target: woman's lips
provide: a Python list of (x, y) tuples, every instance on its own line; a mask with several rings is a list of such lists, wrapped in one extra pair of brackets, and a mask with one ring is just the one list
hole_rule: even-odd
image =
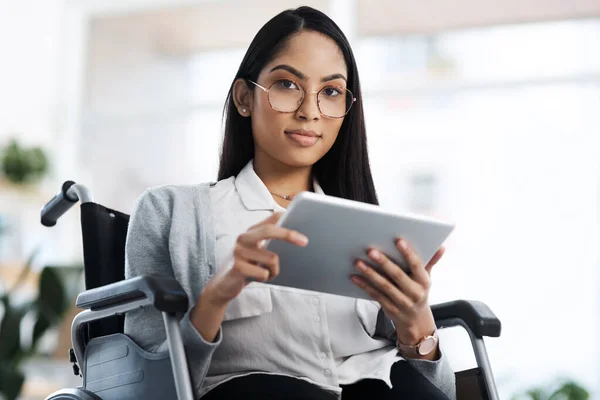
[(320, 138), (320, 135), (319, 135), (313, 131), (295, 130), (287, 130), (285, 132), (286, 136), (296, 144), (303, 147), (309, 147), (315, 145)]

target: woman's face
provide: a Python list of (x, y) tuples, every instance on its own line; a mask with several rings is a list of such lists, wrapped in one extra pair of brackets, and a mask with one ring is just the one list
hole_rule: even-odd
[[(271, 106), (266, 92), (250, 83), (251, 96), (251, 120), (255, 149), (255, 158), (266, 156), (291, 167), (304, 167), (313, 165), (329, 151), (336, 139), (344, 118), (332, 118), (321, 115), (317, 101), (317, 92), (326, 87), (321, 100), (322, 111), (326, 112), (324, 101), (334, 101), (335, 96), (345, 96), (335, 88), (346, 88), (348, 75), (346, 63), (340, 49), (333, 40), (317, 32), (305, 31), (293, 36), (279, 55), (263, 68), (257, 79), (257, 83), (267, 89), (276, 83), (272, 90), (277, 90), (280, 95), (303, 88), (306, 92), (301, 105), (295, 112), (283, 113), (274, 110)], [(272, 101), (275, 93), (271, 94)]]

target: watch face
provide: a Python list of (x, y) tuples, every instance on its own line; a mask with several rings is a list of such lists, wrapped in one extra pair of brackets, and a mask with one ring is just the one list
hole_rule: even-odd
[(436, 341), (434, 337), (430, 336), (421, 342), (421, 343), (418, 349), (418, 353), (423, 356), (428, 354), (432, 352), (435, 349), (436, 345)]

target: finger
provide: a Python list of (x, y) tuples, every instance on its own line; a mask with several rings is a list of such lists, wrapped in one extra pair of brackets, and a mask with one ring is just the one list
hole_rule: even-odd
[[(397, 286), (402, 292), (409, 296), (413, 300), (419, 302), (422, 290), (420, 285), (408, 276), (406, 272), (403, 269), (393, 262), (384, 254), (376, 249), (371, 249), (368, 253), (369, 258), (379, 265), (380, 265), (383, 270)], [(372, 272), (378, 275), (375, 270), (371, 269)], [(382, 277), (382, 278), (387, 280), (386, 278)]]
[(425, 268), (428, 274), (431, 274), (431, 270), (433, 266), (437, 264), (444, 254), (445, 252), (445, 247), (442, 246), (434, 255), (427, 265), (426, 264)]
[(358, 260), (356, 263), (356, 267), (364, 276), (363, 280), (380, 291), (399, 305), (406, 307), (411, 307), (413, 303), (412, 299), (410, 299), (408, 295), (404, 293), (389, 280), (370, 267), (362, 260)]
[(252, 264), (258, 264), (263, 267), (268, 269), (270, 272), (270, 277), (275, 278), (279, 273), (279, 257), (276, 253), (266, 250), (254, 248), (249, 248), (241, 246), (236, 246), (233, 252), (236, 259), (240, 259), (248, 262)]
[(266, 224), (276, 224), (280, 218), (283, 214), (282, 212), (277, 212), (272, 214), (272, 215), (256, 224), (250, 227), (248, 230), (251, 230)]
[(423, 264), (419, 257), (408, 244), (405, 239), (399, 238), (396, 243), (398, 249), (401, 253), (409, 266), (412, 272), (413, 279), (417, 282), (424, 286), (428, 286), (430, 281), (429, 280), (429, 276), (423, 265)]
[(357, 276), (353, 276), (351, 280), (358, 286), (370, 295), (370, 297), (379, 303), (389, 315), (400, 315), (400, 309), (392, 300), (379, 290), (374, 287), (362, 278)]
[(268, 239), (276, 239), (286, 241), (293, 244), (304, 247), (308, 244), (308, 238), (300, 233), (299, 232), (272, 225), (264, 225), (253, 230), (248, 231), (238, 237), (238, 244), (248, 247), (256, 247), (260, 241)]
[(252, 281), (265, 282), (270, 279), (270, 272), (268, 269), (252, 264), (245, 260), (236, 260), (232, 269), (229, 273), (234, 274), (238, 277), (247, 281), (249, 280)]

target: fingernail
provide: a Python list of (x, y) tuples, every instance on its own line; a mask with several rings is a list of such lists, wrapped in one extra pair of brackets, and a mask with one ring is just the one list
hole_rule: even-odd
[(359, 260), (356, 264), (357, 269), (358, 269), (363, 272), (366, 272), (367, 269), (364, 263), (360, 261)]
[(363, 287), (364, 285), (363, 281), (359, 278), (355, 276), (354, 275), (351, 279), (353, 283), (357, 284), (358, 286)]
[(370, 257), (377, 261), (381, 260), (382, 257), (380, 252), (376, 250), (372, 250), (369, 254)]
[(308, 238), (304, 235), (296, 232), (294, 233), (293, 234), (293, 240), (299, 244), (303, 246), (307, 245), (308, 243)]
[(406, 241), (404, 239), (400, 238), (398, 241), (399, 246), (404, 250), (407, 250), (408, 247)]

